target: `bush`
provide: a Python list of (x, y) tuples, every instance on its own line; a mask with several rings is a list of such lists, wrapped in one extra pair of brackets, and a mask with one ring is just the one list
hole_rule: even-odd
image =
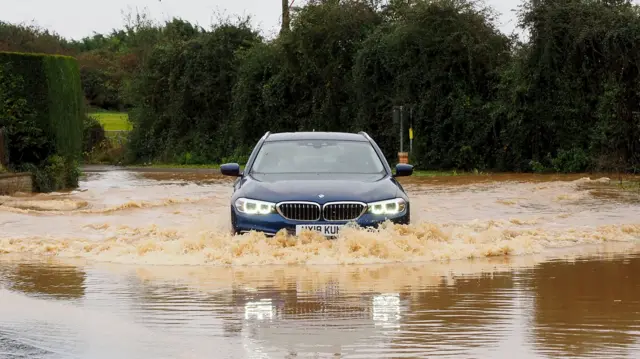
[[(597, 171), (601, 170), (638, 171), (640, 164), (640, 8), (629, 0), (587, 1), (523, 0), (518, 24), (530, 35), (524, 43), (499, 32), (492, 11), (474, 0), (343, 0), (339, 1), (311, 0), (292, 10), (291, 28), (272, 40), (261, 39), (247, 24), (221, 24), (205, 31), (178, 20), (157, 27), (140, 18), (131, 28), (83, 40), (79, 45), (88, 101), (106, 107), (131, 105), (130, 115), (134, 126), (127, 148), (127, 159), (136, 162), (162, 161), (194, 164), (242, 160), (265, 131), (367, 131), (380, 145), (389, 161), (396, 161), (400, 140), (399, 122), (394, 120), (394, 109), (404, 106), (404, 145), (408, 147), (407, 132), (410, 124), (415, 134), (410, 160), (421, 169), (465, 169), (549, 172)], [(13, 130), (33, 134), (21, 137), (11, 146), (24, 149), (25, 156), (48, 145), (29, 118), (41, 112), (16, 99), (9, 102), (11, 116), (23, 119)], [(124, 158), (123, 150), (109, 147), (94, 158)]]
[(70, 57), (0, 52), (0, 126), (7, 129), (9, 141), (9, 167), (18, 170), (28, 170), (34, 174), (36, 189), (44, 191), (50, 191), (77, 186), (79, 172), (77, 168), (82, 149), (84, 104), (79, 71), (77, 61)]
[(100, 144), (104, 141), (106, 141), (106, 137), (104, 128), (100, 122), (95, 118), (84, 114), (83, 119), (83, 153), (87, 153), (92, 151), (96, 146)]
[(34, 190), (38, 192), (50, 192), (62, 189), (77, 187), (80, 174), (77, 161), (69, 161), (58, 155), (52, 155), (39, 167), (32, 164), (25, 164), (20, 167), (21, 171), (29, 172), (33, 174), (34, 180)]
[(551, 160), (553, 167), (556, 172), (563, 172), (568, 173), (581, 172), (587, 169), (589, 165), (589, 159), (582, 149), (578, 148), (574, 148), (568, 151), (563, 150), (559, 150), (557, 156)]
[(170, 44), (157, 45), (134, 83), (135, 93), (137, 97), (137, 107), (129, 113), (133, 128), (128, 145), (137, 162), (143, 162), (159, 160), (169, 162), (177, 160), (182, 163), (193, 163), (216, 162), (232, 149), (231, 119), (232, 87), (235, 82), (237, 65), (236, 52), (246, 48), (258, 40), (256, 33), (244, 25), (224, 25), (188, 41), (181, 40)]
[(115, 138), (107, 135), (103, 125), (94, 117), (84, 115), (83, 142), (83, 160), (85, 163), (100, 164), (120, 164), (124, 161), (125, 151), (125, 147), (119, 138)]

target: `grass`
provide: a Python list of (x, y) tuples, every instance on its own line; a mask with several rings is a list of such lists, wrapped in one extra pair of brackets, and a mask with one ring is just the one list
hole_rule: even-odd
[(128, 119), (128, 114), (119, 112), (99, 111), (90, 113), (89, 116), (96, 118), (104, 127), (105, 131), (130, 131), (132, 128), (131, 124)]
[(620, 179), (614, 179), (612, 178), (609, 184), (609, 186), (614, 186), (619, 189), (621, 190), (628, 191), (636, 191), (640, 192), (640, 178), (636, 177), (630, 177), (632, 178)]

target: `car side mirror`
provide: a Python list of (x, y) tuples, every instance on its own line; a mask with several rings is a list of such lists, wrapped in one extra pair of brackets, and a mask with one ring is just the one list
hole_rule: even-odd
[(408, 164), (397, 164), (396, 167), (396, 172), (394, 176), (395, 177), (411, 176), (413, 173), (413, 166)]
[(220, 169), (222, 174), (226, 176), (230, 176), (237, 177), (241, 176), (240, 165), (236, 163), (229, 163), (221, 165)]

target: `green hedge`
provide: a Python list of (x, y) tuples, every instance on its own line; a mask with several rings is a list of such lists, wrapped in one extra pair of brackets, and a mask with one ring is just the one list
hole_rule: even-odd
[(83, 130), (82, 116), (84, 111), (83, 94), (78, 63), (73, 57), (0, 52), (0, 127), (7, 128), (9, 140), (9, 158), (10, 168), (14, 170), (27, 170), (33, 172), (35, 177), (35, 190), (44, 192), (76, 187), (79, 174), (77, 165), (81, 155)]

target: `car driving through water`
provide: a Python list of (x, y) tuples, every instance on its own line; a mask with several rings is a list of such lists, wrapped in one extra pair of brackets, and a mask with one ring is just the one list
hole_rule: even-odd
[(290, 234), (298, 235), (304, 230), (318, 231), (327, 237), (336, 237), (343, 226), (353, 222), (362, 227), (374, 227), (387, 220), (400, 224), (410, 224), (410, 202), (408, 196), (396, 178), (402, 176), (410, 176), (413, 172), (413, 166), (406, 164), (397, 164), (393, 173), (379, 146), (367, 133), (315, 132), (267, 133), (257, 143), (242, 171), (237, 162), (221, 165), (221, 174), (237, 177), (231, 199), (231, 222), (233, 233), (238, 234), (255, 231), (273, 235), (285, 228)]

